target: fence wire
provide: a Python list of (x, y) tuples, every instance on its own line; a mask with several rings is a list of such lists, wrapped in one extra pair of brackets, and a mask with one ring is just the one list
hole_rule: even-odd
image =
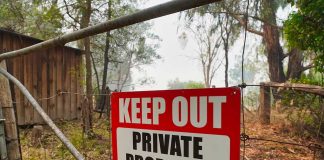
[[(243, 148), (242, 159), (245, 160), (246, 158), (246, 142), (250, 140), (257, 141), (264, 141), (282, 144), (288, 145), (292, 145), (296, 146), (303, 147), (310, 149), (314, 154), (313, 159), (315, 160), (316, 158), (316, 152), (319, 150), (323, 150), (323, 147), (317, 144), (313, 143), (311, 143), (307, 145), (289, 142), (284, 141), (280, 140), (269, 139), (254, 137), (250, 137), (250, 136), (246, 134), (245, 116), (244, 97), (244, 88), (252, 86), (256, 86), (260, 87), (262, 85), (249, 84), (249, 85), (245, 83), (244, 78), (244, 70), (245, 72), (244, 64), (244, 60), (246, 44), (247, 35), (248, 21), (249, 10), (250, 0), (247, 0), (246, 10), (245, 17), (244, 39), (244, 40), (242, 52), (241, 67), (241, 84), (236, 87), (240, 87), (241, 91), (241, 105), (242, 125), (242, 132), (240, 138), (243, 143)], [(315, 89), (319, 89), (318, 87), (314, 88), (310, 87), (287, 86), (282, 86), (282, 88), (292, 88)], [(322, 111), (321, 115), (322, 115), (320, 124), (318, 130), (318, 132), (320, 132), (322, 121), (324, 109), (322, 109)], [(271, 87), (271, 85), (267, 85), (267, 87)], [(324, 108), (323, 104), (321, 107)]]
[[(319, 151), (323, 152), (324, 148), (322, 145), (312, 142), (305, 144), (290, 142), (286, 140), (282, 139), (272, 138), (267, 138), (250, 135), (246, 134), (247, 130), (245, 123), (244, 113), (244, 109), (241, 110), (242, 114), (242, 131), (241, 136), (240, 138), (243, 144), (243, 149), (242, 158), (243, 160), (248, 159), (245, 152), (246, 148), (246, 142), (250, 141), (254, 141), (269, 142), (285, 145), (289, 145), (294, 146), (301, 147), (305, 148), (309, 150), (313, 153), (313, 159), (316, 160), (317, 156), (316, 156)], [(323, 126), (324, 110), (324, 106), (323, 99), (324, 97), (322, 95), (318, 95), (319, 105), (321, 108), (320, 118), (316, 136), (318, 140), (320, 135), (322, 124)], [(242, 108), (244, 108), (244, 89), (248, 87), (260, 87), (265, 85), (260, 84), (250, 84), (248, 85), (244, 83), (241, 84), (236, 86), (241, 88), (241, 92), (242, 96), (241, 101)], [(300, 87), (288, 86), (290, 87), (285, 87), (283, 88), (292, 89), (296, 88), (307, 89), (320, 89), (317, 87)], [(279, 88), (281, 88), (276, 85), (270, 86), (272, 85), (266, 85), (268, 87)], [(316, 95), (317, 94), (311, 93), (307, 93), (310, 94)], [(300, 91), (298, 92), (302, 92), (304, 91)]]
[[(267, 138), (250, 135), (247, 134), (247, 130), (245, 112), (245, 108), (244, 104), (245, 98), (245, 94), (244, 90), (248, 87), (259, 87), (263, 85), (255, 84), (248, 84), (242, 83), (242, 84), (235, 86), (241, 88), (241, 103), (242, 127), (240, 139), (242, 141), (243, 145), (242, 152), (242, 156), (241, 156), (243, 160), (247, 160), (248, 158), (246, 151), (247, 141), (251, 141), (270, 142), (284, 145), (288, 145), (302, 147), (309, 149), (314, 154), (313, 159), (315, 160), (316, 158), (316, 152), (324, 150), (323, 146), (320, 145), (315, 143), (303, 144), (291, 142), (285, 140), (273, 138)], [(82, 93), (66, 92), (56, 92), (58, 93), (49, 97), (38, 98), (39, 101), (52, 99), (65, 94), (73, 94), (85, 96), (86, 94)], [(84, 156), (90, 158), (87, 152), (88, 152), (85, 148), (87, 147), (85, 143), (87, 140), (86, 138), (82, 137), (81, 148), (82, 146), (84, 153), (83, 151)], [(320, 102), (322, 107), (321, 118), (321, 122), (319, 125), (318, 132), (321, 132), (320, 131), (322, 124), (324, 112), (324, 107), (322, 98), (320, 95)], [(108, 128), (107, 128), (109, 132), (109, 140), (108, 142), (111, 148), (111, 130), (110, 119), (109, 121)], [(46, 148), (42, 144), (43, 154), (45, 154), (41, 157), (51, 157), (54, 155), (48, 155)], [(63, 149), (61, 149), (61, 158), (65, 160), (66, 156)], [(110, 96), (110, 94), (92, 94), (92, 96)], [(110, 148), (108, 153), (111, 160), (111, 152)], [(311, 88), (313, 87), (297, 87), (307, 89)], [(295, 87), (286, 87), (289, 88), (297, 88)], [(31, 155), (27, 154), (27, 158)], [(278, 86), (271, 86), (274, 87), (278, 88)], [(99, 126), (94, 126), (94, 128), (97, 127), (101, 127)], [(15, 103), (20, 103), (18, 102), (12, 102)], [(31, 149), (28, 149), (28, 153), (29, 151)], [(319, 133), (318, 134), (319, 137)]]

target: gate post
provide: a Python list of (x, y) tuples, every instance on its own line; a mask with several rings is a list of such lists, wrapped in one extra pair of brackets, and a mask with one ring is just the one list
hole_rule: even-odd
[[(8, 159), (16, 160), (20, 160), (21, 158), (19, 142), (18, 132), (16, 124), (16, 119), (12, 102), (11, 92), (10, 90), (9, 83), (8, 79), (1, 74), (0, 75), (0, 106), (2, 110), (3, 116), (5, 120), (4, 123), (3, 121), (6, 135), (6, 147), (7, 149)], [(6, 63), (3, 59), (0, 63), (0, 68), (6, 70)]]
[(4, 122), (5, 120), (2, 113), (2, 109), (0, 106), (0, 158), (1, 160), (5, 160), (8, 159), (7, 154), (7, 149), (6, 144), (5, 137)]
[(260, 83), (260, 97), (259, 95), (260, 100), (259, 117), (260, 123), (264, 125), (266, 125), (270, 124), (271, 105), (270, 100), (270, 88), (268, 85), (267, 87), (265, 83)]

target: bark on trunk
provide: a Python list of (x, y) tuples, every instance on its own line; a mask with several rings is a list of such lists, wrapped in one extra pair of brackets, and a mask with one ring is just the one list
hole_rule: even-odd
[[(90, 39), (91, 38), (87, 37), (83, 40), (83, 43), (85, 51), (86, 71), (86, 91), (87, 97), (86, 95), (87, 100), (85, 101), (87, 101), (86, 105), (83, 105), (82, 109), (83, 129), (84, 133), (88, 136), (92, 136), (93, 131), (92, 128), (92, 113), (93, 105), (92, 86), (92, 75), (90, 46)], [(91, 0), (86, 0), (84, 8), (82, 8), (82, 11), (81, 28), (85, 28), (89, 26), (91, 13)]]
[(276, 2), (272, 1), (266, 0), (262, 2), (262, 10), (263, 18), (269, 22), (271, 23), (264, 23), (263, 26), (263, 38), (266, 48), (267, 56), (269, 67), (270, 80), (274, 82), (283, 82), (286, 80), (285, 75), (283, 69), (283, 62), (284, 56), (282, 47), (280, 44), (280, 37), (278, 27), (275, 27), (276, 23), (276, 8), (274, 8), (275, 4), (274, 3)]
[(228, 87), (229, 83), (228, 85), (228, 70), (229, 62), (228, 53), (229, 55), (228, 50), (228, 40), (227, 38), (227, 43), (223, 45), (225, 45), (224, 49), (225, 47), (225, 87)]
[(93, 67), (94, 73), (96, 78), (97, 84), (97, 89), (100, 90), (100, 86), (99, 75), (96, 67), (96, 63), (94, 59), (93, 54), (90, 52), (91, 59)]
[[(110, 43), (110, 31), (106, 32), (106, 41), (104, 55), (104, 66), (103, 75), (101, 91), (100, 93), (104, 93), (105, 92), (108, 72), (109, 57)], [(103, 112), (105, 104), (104, 106), (105, 97), (106, 97), (105, 95), (101, 95), (99, 99), (99, 107), (96, 108), (102, 110)], [(108, 2), (108, 19), (106, 20), (110, 20), (111, 19), (112, 9), (112, 1), (110, 0)]]
[(225, 24), (223, 25), (224, 22), (222, 20), (221, 22), (221, 17), (217, 18), (219, 19), (219, 23), (221, 24), (220, 29), (221, 27), (221, 36), (223, 43), (225, 54), (225, 87), (228, 87), (228, 74), (229, 58), (228, 59), (229, 51), (229, 41), (232, 31), (232, 21), (230, 21), (230, 19), (229, 14), (226, 14), (225, 17)]
[[(105, 93), (106, 86), (107, 80), (109, 59), (109, 58), (108, 54), (109, 56), (110, 42), (109, 38), (110, 36), (110, 32), (107, 32), (106, 37), (106, 44), (104, 56), (104, 68), (103, 72), (102, 85), (100, 93), (103, 94)], [(99, 106), (97, 107), (98, 111), (100, 108), (100, 110), (104, 110), (104, 105), (105, 107), (104, 103), (105, 99), (106, 96), (104, 95), (100, 95), (99, 98), (99, 104), (98, 102)]]
[(264, 36), (263, 36), (266, 48), (267, 54), (267, 58), (269, 66), (270, 80), (270, 81), (277, 82), (285, 82), (286, 79), (285, 76), (283, 69), (283, 62), (282, 62), (284, 58), (283, 50), (279, 42), (279, 33), (278, 28), (272, 26), (267, 24), (264, 24), (263, 27), (264, 32)]
[(303, 63), (303, 55), (302, 51), (301, 51), (297, 49), (294, 49), (290, 52), (289, 57), (288, 67), (287, 74), (287, 80), (290, 79), (300, 79), (301, 77), (302, 72), (304, 71), (302, 61)]
[[(8, 79), (1, 74), (0, 75), (0, 107), (2, 107), (2, 110), (5, 121), (4, 123), (5, 125), (5, 132), (8, 154), (8, 159), (12, 160), (10, 159), (16, 160), (21, 159), (21, 157), (19, 145), (19, 140), (16, 122), (16, 119), (13, 106), (12, 101), (11, 93)], [(0, 67), (6, 70), (6, 66), (5, 61), (0, 62)]]
[(270, 87), (265, 85), (264, 83), (261, 83), (260, 88), (260, 96), (259, 98), (260, 102), (259, 115), (259, 119), (261, 124), (266, 125), (270, 124), (270, 115), (271, 111), (270, 96)]
[(102, 104), (104, 107), (102, 107), (100, 113), (99, 118), (101, 118), (103, 113), (104, 113), (104, 110), (105, 106), (107, 106), (106, 109), (107, 109), (106, 111), (109, 123), (110, 121), (110, 97), (111, 91), (109, 87), (106, 87), (105, 91), (103, 93), (107, 95), (103, 95), (104, 97), (103, 104)]

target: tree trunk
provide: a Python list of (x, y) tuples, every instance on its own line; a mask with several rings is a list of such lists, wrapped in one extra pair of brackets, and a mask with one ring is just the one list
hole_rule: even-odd
[[(87, 105), (83, 105), (82, 109), (83, 109), (82, 113), (83, 125), (83, 129), (84, 133), (88, 136), (92, 136), (93, 131), (92, 128), (92, 113), (93, 105), (92, 86), (92, 75), (90, 46), (90, 39), (91, 38), (87, 37), (83, 39), (83, 43), (85, 52), (86, 70), (86, 91), (87, 97), (86, 95), (87, 101)], [(85, 28), (89, 26), (91, 13), (91, 0), (86, 0), (82, 10), (81, 28)]]
[(259, 115), (259, 119), (261, 124), (266, 125), (270, 124), (270, 115), (271, 111), (270, 96), (270, 87), (265, 85), (266, 84), (261, 83), (260, 88), (260, 94), (259, 101), (260, 99)]
[[(110, 31), (109, 31), (107, 32), (106, 33), (106, 40), (104, 56), (104, 66), (103, 75), (101, 91), (100, 93), (104, 93), (106, 89), (106, 85), (108, 72), (109, 56), (110, 42)], [(106, 95), (100, 95), (99, 101), (99, 105), (101, 105), (96, 109), (104, 110), (104, 103)], [(106, 20), (110, 20), (111, 19), (112, 9), (112, 0), (109, 0), (108, 3), (108, 19)]]
[[(110, 32), (107, 32), (106, 37), (106, 43), (104, 57), (104, 66), (103, 73), (102, 84), (100, 93), (103, 94), (105, 91), (107, 83), (108, 70), (109, 58), (109, 54), (110, 42), (109, 38), (110, 36)], [(105, 97), (107, 96), (103, 95), (100, 95), (99, 98), (99, 104), (98, 102), (99, 106), (98, 105), (97, 109), (103, 110), (105, 105), (104, 106)]]
[[(0, 75), (0, 107), (2, 107), (2, 110), (5, 121), (5, 132), (8, 154), (8, 159), (13, 160), (23, 159), (22, 158), (20, 152), (19, 144), (19, 140), (16, 122), (15, 112), (13, 107), (11, 93), (8, 79), (6, 78), (1, 74)], [(6, 66), (5, 61), (0, 62), (0, 67), (6, 70)]]
[[(108, 120), (110, 123), (110, 97), (111, 91), (109, 87), (106, 87), (105, 91), (103, 93), (107, 95), (104, 95), (103, 105), (108, 107), (105, 108), (107, 109), (106, 111)], [(103, 113), (104, 113), (104, 108), (106, 107), (102, 107), (100, 113), (99, 118), (101, 118)]]
[(269, 22), (271, 23), (264, 23), (263, 26), (263, 34), (264, 32), (263, 38), (266, 48), (268, 62), (269, 66), (270, 80), (274, 82), (285, 82), (286, 78), (283, 69), (283, 62), (284, 56), (282, 46), (281, 47), (280, 42), (279, 38), (280, 38), (278, 27), (272, 26), (277, 24), (276, 23), (276, 9), (274, 9), (275, 3), (274, 1), (267, 0), (263, 0), (265, 1), (262, 1), (262, 10), (263, 18)]
[(225, 24), (223, 24), (224, 19), (221, 19), (221, 16), (218, 17), (219, 21), (220, 25), (221, 23), (220, 29), (221, 27), (221, 36), (223, 43), (225, 55), (225, 87), (228, 87), (228, 76), (229, 58), (228, 59), (229, 51), (229, 39), (231, 35), (232, 29), (232, 21), (230, 21), (230, 17), (229, 14), (226, 14), (225, 17)]
[(301, 75), (304, 70), (302, 62), (303, 62), (303, 55), (302, 51), (301, 51), (297, 49), (292, 49), (289, 55), (288, 67), (287, 74), (287, 80), (290, 79), (300, 79), (301, 77)]
[(229, 62), (228, 53), (229, 55), (228, 49), (228, 35), (227, 37), (227, 41), (225, 44), (224, 42), (225, 56), (225, 87), (228, 87), (229, 83), (228, 85), (228, 70)]
[(91, 59), (93, 67), (94, 73), (96, 78), (97, 84), (97, 88), (100, 92), (100, 86), (99, 75), (96, 67), (96, 63), (94, 59), (93, 54), (90, 52)]
[(263, 38), (265, 43), (267, 54), (267, 58), (269, 66), (270, 80), (270, 81), (277, 82), (285, 82), (285, 77), (283, 69), (283, 62), (284, 57), (282, 48), (279, 42), (279, 32), (277, 28), (267, 24), (264, 24), (263, 26), (264, 34)]

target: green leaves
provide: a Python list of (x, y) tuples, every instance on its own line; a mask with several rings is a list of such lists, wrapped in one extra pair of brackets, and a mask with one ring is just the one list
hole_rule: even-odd
[(60, 11), (57, 6), (57, 4), (53, 2), (36, 0), (32, 1), (4, 0), (0, 4), (0, 27), (8, 28), (20, 33), (29, 35), (38, 38), (43, 39), (47, 39), (52, 38), (60, 34), (61, 34), (63, 17)]
[(205, 88), (205, 86), (202, 82), (192, 81), (181, 81), (177, 78), (173, 80), (170, 80), (168, 83), (168, 89), (192, 89)]
[(304, 50), (309, 50), (314, 51), (317, 55), (315, 59), (315, 63), (317, 71), (324, 72), (324, 44), (323, 46), (324, 38), (324, 0), (299, 0), (296, 2), (292, 1), (290, 2), (294, 4), (298, 7), (298, 11), (291, 14), (288, 19), (284, 24), (284, 29), (285, 37), (290, 47), (295, 47)]

